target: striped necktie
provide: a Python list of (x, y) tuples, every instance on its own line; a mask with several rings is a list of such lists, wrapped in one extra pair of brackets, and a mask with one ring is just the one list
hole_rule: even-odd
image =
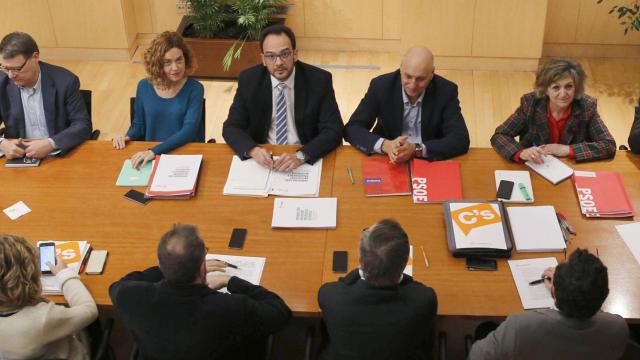
[(279, 83), (276, 88), (276, 143), (280, 145), (286, 144), (288, 143), (287, 132), (287, 106), (284, 91), (286, 87), (286, 83)]

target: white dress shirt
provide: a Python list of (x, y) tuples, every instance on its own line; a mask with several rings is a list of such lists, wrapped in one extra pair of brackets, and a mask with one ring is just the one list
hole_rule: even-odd
[[(295, 121), (295, 108), (294, 95), (295, 73), (295, 66), (293, 71), (289, 77), (284, 83), (287, 86), (283, 89), (287, 106), (287, 137), (288, 139), (287, 144), (300, 144), (300, 140), (298, 136)], [(277, 144), (276, 137), (276, 106), (278, 90), (277, 86), (282, 82), (271, 75), (272, 93), (272, 109), (271, 122), (267, 137), (267, 143), (272, 144)]]

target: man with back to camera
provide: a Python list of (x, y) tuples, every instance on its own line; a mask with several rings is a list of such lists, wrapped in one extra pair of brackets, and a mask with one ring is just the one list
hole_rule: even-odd
[[(314, 66), (298, 61), (295, 36), (291, 29), (283, 25), (274, 25), (264, 29), (259, 38), (263, 63), (245, 70), (239, 76), (238, 87), (226, 121), (223, 126), (223, 137), (241, 159), (252, 158), (262, 166), (285, 172), (290, 171), (305, 163), (312, 164), (342, 144), (343, 124), (336, 101), (330, 73)], [(270, 152), (257, 144), (302, 144), (301, 148), (294, 153), (285, 153), (273, 161)]]
[(79, 90), (79, 82), (78, 77), (66, 69), (40, 61), (39, 49), (35, 41), (30, 35), (20, 32), (14, 32), (5, 36), (0, 43), (0, 124), (4, 122), (6, 132), (0, 139), (0, 149), (9, 159), (27, 157), (42, 159), (52, 153), (59, 153), (63, 155), (91, 137), (92, 124)]

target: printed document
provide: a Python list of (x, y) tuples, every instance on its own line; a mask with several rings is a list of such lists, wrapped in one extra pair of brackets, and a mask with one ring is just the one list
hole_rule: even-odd
[[(258, 257), (240, 256), (217, 254), (206, 254), (206, 260), (219, 260), (237, 266), (237, 269), (229, 266), (227, 266), (224, 273), (211, 272), (206, 275), (220, 274), (224, 274), (232, 276), (236, 276), (255, 285), (260, 285), (261, 278), (266, 260), (266, 257)], [(227, 292), (226, 288), (224, 288), (220, 291)]]
[(616, 229), (627, 246), (635, 258), (638, 263), (640, 263), (640, 222), (635, 223), (620, 225), (615, 225)]
[(551, 155), (545, 155), (543, 164), (537, 164), (530, 161), (525, 162), (525, 166), (526, 165), (535, 171), (549, 181), (555, 185), (564, 180), (572, 175), (574, 170), (563, 162), (555, 157)]
[(158, 163), (149, 188), (150, 193), (158, 192), (167, 193), (172, 193), (175, 195), (180, 192), (184, 192), (185, 194), (192, 193), (194, 190), (203, 156), (201, 155), (167, 155), (163, 154), (157, 159)]
[(551, 257), (547, 258), (540, 258), (520, 260), (510, 260), (508, 261), (512, 274), (515, 283), (524, 309), (549, 308), (554, 306), (554, 301), (550, 292), (543, 283), (535, 285), (529, 285), (530, 282), (541, 279), (543, 271), (550, 267), (554, 267), (558, 264), (556, 258)]
[(275, 198), (272, 221), (272, 228), (302, 228), (331, 229), (336, 227), (337, 202), (337, 198)]

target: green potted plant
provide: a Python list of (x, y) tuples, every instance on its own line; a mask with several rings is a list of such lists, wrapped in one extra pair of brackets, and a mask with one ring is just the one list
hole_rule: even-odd
[[(624, 26), (624, 33), (626, 36), (629, 30), (634, 31), (640, 32), (640, 0), (634, 0), (632, 3), (628, 2), (622, 5), (615, 5), (609, 10), (609, 14), (616, 12), (619, 24)], [(602, 4), (603, 0), (597, 0), (597, 4)]]
[(198, 66), (194, 76), (224, 78), (237, 78), (239, 72), (246, 68), (261, 62), (259, 45), (257, 41), (262, 29), (272, 24), (285, 21), (283, 17), (279, 17), (287, 4), (287, 0), (189, 0), (190, 14), (184, 16), (178, 28), (178, 32), (183, 36), (192, 49), (198, 62)]

